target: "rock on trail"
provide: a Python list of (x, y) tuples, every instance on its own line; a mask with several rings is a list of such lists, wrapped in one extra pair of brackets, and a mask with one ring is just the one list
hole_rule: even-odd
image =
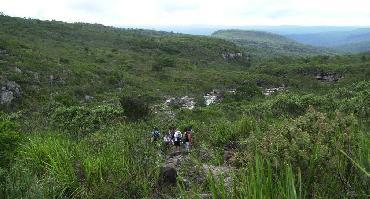
[(165, 163), (162, 167), (160, 173), (159, 183), (160, 187), (167, 185), (171, 185), (175, 186), (177, 182), (177, 170), (180, 166), (181, 162), (185, 157), (182, 155), (178, 153), (174, 152), (167, 156)]

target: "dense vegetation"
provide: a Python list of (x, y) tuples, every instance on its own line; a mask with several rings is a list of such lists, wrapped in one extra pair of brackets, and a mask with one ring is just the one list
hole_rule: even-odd
[(283, 36), (271, 33), (259, 31), (232, 30), (221, 30), (213, 33), (212, 36), (218, 38), (222, 38), (233, 42), (245, 48), (247, 52), (259, 58), (257, 59), (274, 58), (285, 56), (304, 56), (324, 54), (328, 54), (333, 53), (326, 49), (322, 48), (305, 45), (294, 41)]
[[(255, 54), (244, 54), (256, 46), (243, 47), (218, 38), (185, 35), (134, 29), (121, 29), (89, 24), (75, 24), (0, 16), (0, 80), (2, 99), (0, 118), (0, 198), (191, 198), (365, 198), (369, 197), (370, 147), (370, 80), (370, 53), (336, 56), (322, 55), (311, 57), (279, 57), (272, 54), (269, 59), (259, 60)], [(161, 143), (151, 143), (148, 132), (156, 125), (163, 132), (174, 125), (182, 129), (190, 124), (193, 128), (194, 146), (190, 154), (186, 155), (178, 169), (177, 185), (173, 186), (160, 185), (160, 173), (167, 154)], [(168, 97), (191, 96), (197, 103), (194, 109), (190, 110), (177, 106), (165, 107), (163, 103)], [(204, 106), (203, 94), (217, 88), (222, 98), (219, 103)], [(284, 88), (267, 96), (261, 94), (268, 88)], [(5, 103), (5, 98), (11, 91), (13, 99)], [(242, 52), (243, 56), (229, 56)], [(214, 172), (218, 169), (224, 172)]]

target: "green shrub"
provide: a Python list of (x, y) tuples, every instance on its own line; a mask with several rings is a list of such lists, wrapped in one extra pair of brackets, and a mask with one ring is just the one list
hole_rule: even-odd
[(16, 150), (21, 140), (22, 135), (18, 132), (19, 126), (19, 125), (13, 121), (12, 121), (4, 114), (0, 113), (0, 163), (0, 167), (6, 168), (13, 159), (15, 158)]
[(238, 87), (237, 87), (235, 95), (232, 95), (234, 98), (235, 99), (239, 101), (244, 100), (250, 100), (255, 97), (259, 97), (262, 96), (262, 92), (260, 88), (255, 84), (254, 83), (250, 83), (246, 82), (248, 83), (242, 83), (244, 84)]
[[(353, 191), (359, 193), (365, 190), (363, 186), (367, 180), (360, 177), (360, 172), (354, 170), (351, 162), (346, 159), (338, 150), (343, 150), (352, 157), (358, 157), (361, 148), (361, 134), (358, 129), (358, 125), (356, 119), (352, 116), (344, 116), (338, 112), (334, 118), (332, 118), (325, 114), (318, 112), (311, 107), (307, 113), (295, 119), (286, 120), (281, 123), (277, 123), (271, 124), (269, 128), (261, 134), (255, 135), (252, 134), (246, 142), (245, 147), (236, 159), (246, 161), (240, 165), (248, 165), (248, 162), (253, 161), (253, 150), (258, 149), (266, 159), (271, 160), (276, 169), (281, 170), (286, 164), (290, 164), (295, 168), (300, 168), (302, 172), (302, 178), (305, 188), (311, 196), (325, 195), (338, 197), (347, 196)], [(337, 176), (338, 173), (344, 176)], [(343, 178), (347, 178), (343, 182)]]
[(121, 96), (120, 102), (121, 106), (122, 106), (124, 115), (128, 117), (128, 119), (135, 121), (137, 120), (144, 119), (150, 114), (150, 111), (149, 106), (145, 101), (143, 98), (128, 96), (124, 96), (122, 98)]
[(65, 107), (61, 107), (56, 109), (51, 118), (54, 126), (60, 130), (68, 132), (74, 136), (80, 137), (95, 131), (106, 127), (110, 125), (114, 125), (118, 123), (123, 121), (123, 111), (121, 108), (108, 105), (100, 105), (102, 106), (90, 107), (79, 106)]
[(276, 116), (286, 115), (291, 116), (295, 116), (302, 115), (307, 109), (310, 106), (320, 107), (322, 104), (323, 99), (317, 96), (313, 95), (308, 95), (288, 94), (282, 94), (277, 96), (272, 105), (271, 108), (272, 113)]
[(160, 57), (156, 58), (152, 66), (152, 70), (155, 71), (161, 71), (164, 69), (162, 68), (169, 67), (174, 67), (176, 66), (176, 62), (173, 58), (166, 56), (158, 56)]

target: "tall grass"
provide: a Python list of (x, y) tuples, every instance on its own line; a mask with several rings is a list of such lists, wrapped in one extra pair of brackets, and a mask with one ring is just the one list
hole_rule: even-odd
[(76, 179), (75, 177), (73, 165), (73, 159), (74, 155), (72, 142), (60, 135), (43, 134), (39, 134), (30, 138), (29, 142), (20, 148), (20, 156), (13, 167), (11, 169), (7, 181), (6, 195), (10, 198), (27, 198), (39, 195), (47, 198), (54, 197), (59, 197), (63, 196), (68, 197), (72, 197), (77, 189)]
[(114, 197), (125, 198), (137, 198), (150, 197), (153, 192), (157, 181), (160, 163), (162, 162), (157, 155), (157, 149), (152, 144), (146, 144), (145, 140), (139, 130), (132, 129), (131, 126), (121, 126), (116, 128), (112, 128), (104, 132), (98, 132), (81, 140), (72, 140), (68, 136), (52, 133), (36, 134), (30, 137), (28, 142), (23, 145), (20, 150), (20, 155), (18, 159), (11, 169), (11, 173), (8, 177), (8, 181), (6, 189), (6, 195), (10, 198), (37, 198), (38, 195), (44, 198), (110, 198)]
[[(231, 173), (217, 175), (210, 172), (206, 174), (206, 187), (204, 190), (195, 188), (187, 191), (183, 186), (179, 186), (180, 195), (184, 198), (201, 198), (205, 196), (217, 199), (240, 198), (242, 199), (247, 198), (253, 199), (268, 198), (288, 198), (290, 199), (305, 198), (306, 194), (303, 188), (301, 176), (301, 172), (299, 168), (295, 174), (292, 168), (290, 165), (286, 165), (283, 170), (276, 170), (269, 162), (258, 155), (255, 156), (254, 164), (248, 166), (243, 168), (233, 170)], [(227, 179), (226, 175), (230, 177), (233, 180), (224, 180)], [(195, 196), (188, 197), (193, 194)]]
[(239, 171), (235, 174), (234, 181), (233, 190), (233, 194), (237, 198), (302, 198), (304, 194), (302, 192), (302, 188), (301, 176), (300, 171), (295, 175), (290, 165), (286, 165), (283, 170), (274, 171), (274, 169), (269, 162), (270, 161), (263, 160), (260, 156), (256, 155), (255, 160), (255, 164), (248, 167)]

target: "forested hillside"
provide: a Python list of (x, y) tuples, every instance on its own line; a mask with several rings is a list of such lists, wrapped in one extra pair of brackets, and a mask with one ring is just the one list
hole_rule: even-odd
[[(232, 43), (219, 39), (135, 29), (120, 29), (95, 25), (77, 23), (73, 24), (7, 17), (8, 16), (0, 16), (1, 79), (2, 85), (8, 80), (16, 81), (21, 86), (23, 94), (10, 108), (23, 107), (40, 107), (41, 103), (55, 101), (70, 105), (83, 100), (85, 96), (93, 96), (100, 101), (122, 93), (133, 92), (150, 94), (159, 99), (165, 94), (180, 93), (196, 95), (202, 94), (205, 89), (209, 88), (209, 82), (215, 85), (224, 83), (226, 74), (222, 72), (225, 67), (234, 70), (243, 70), (250, 64), (247, 55), (232, 58), (230, 55), (243, 52), (243, 50)], [(203, 81), (206, 76), (208, 81)]]
[(259, 31), (233, 30), (221, 30), (213, 33), (212, 36), (218, 38), (222, 38), (233, 42), (245, 48), (247, 52), (249, 52), (260, 59), (273, 58), (284, 56), (309, 56), (323, 54), (333, 54), (334, 51), (327, 50), (327, 49), (310, 46), (301, 44), (294, 41), (283, 36), (271, 33)]
[(325, 32), (310, 34), (299, 34), (287, 35), (288, 38), (294, 39), (294, 40), (305, 44), (317, 46), (328, 47), (344, 52), (366, 52), (370, 50), (370, 44), (369, 46), (370, 38), (370, 28), (360, 28), (350, 31), (341, 31)]
[[(136, 29), (122, 29), (95, 24), (69, 23), (0, 16), (0, 198), (365, 198), (369, 197), (370, 169), (370, 53), (343, 55), (333, 55), (325, 50), (304, 46), (283, 37), (261, 32), (219, 31), (211, 37), (187, 35)], [(179, 152), (162, 138), (172, 128), (191, 133), (192, 145), (189, 152), (184, 149), (181, 141)], [(152, 130), (159, 128), (160, 138), (155, 141)]]

